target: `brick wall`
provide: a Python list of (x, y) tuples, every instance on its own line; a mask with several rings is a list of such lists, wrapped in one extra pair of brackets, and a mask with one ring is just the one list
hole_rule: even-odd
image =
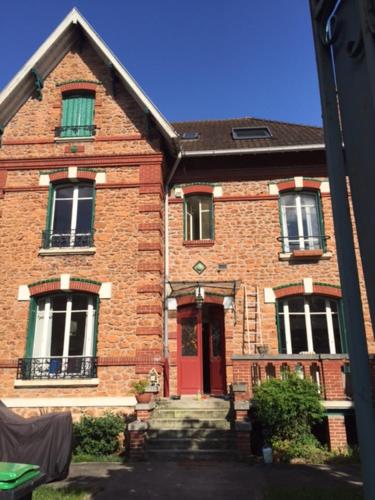
[[(153, 366), (158, 370), (162, 379), (162, 309), (161, 305), (162, 241), (162, 158), (157, 137), (149, 138), (146, 116), (121, 84), (116, 83), (116, 95), (113, 94), (111, 72), (85, 41), (66, 55), (45, 80), (42, 102), (30, 97), (6, 127), (0, 152), (1, 191), (0, 202), (0, 246), (2, 279), (0, 285), (0, 302), (3, 313), (0, 336), (0, 397), (20, 397), (125, 396), (131, 393), (130, 381), (145, 377)], [(14, 388), (16, 359), (24, 356), (25, 350), (29, 303), (17, 300), (18, 286), (60, 276), (65, 273), (75, 277), (113, 283), (111, 299), (100, 301), (97, 353), (99, 360), (98, 387)], [(39, 185), (40, 173), (70, 166), (79, 166), (106, 173), (105, 184), (97, 184), (94, 222), (96, 251), (94, 255), (39, 256), (42, 232), (45, 228), (48, 197), (48, 188)], [(61, 83), (70, 80), (89, 80), (101, 82), (96, 85), (95, 124), (98, 128), (93, 140), (54, 142), (54, 128), (60, 126), (61, 111)], [(80, 146), (77, 153), (71, 153), (69, 146), (72, 142)]]

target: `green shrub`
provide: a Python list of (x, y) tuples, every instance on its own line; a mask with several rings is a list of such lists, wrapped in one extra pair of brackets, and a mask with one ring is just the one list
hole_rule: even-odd
[(311, 435), (305, 435), (300, 438), (291, 440), (286, 440), (272, 439), (271, 442), (275, 461), (280, 462), (287, 462), (299, 460), (300, 461), (316, 464), (320, 464), (326, 462), (330, 455), (327, 449), (321, 445), (315, 437)]
[(78, 455), (92, 455), (96, 456), (103, 455), (109, 455), (118, 451), (120, 446), (119, 438), (119, 434), (124, 431), (124, 420), (122, 416), (108, 412), (100, 417), (83, 416), (79, 422), (74, 424), (73, 434), (74, 436), (74, 453)]
[(257, 419), (261, 422), (265, 437), (267, 441), (276, 440), (297, 440), (303, 438), (311, 437), (311, 426), (315, 423), (320, 422), (324, 416), (324, 410), (320, 401), (320, 397), (317, 386), (312, 381), (300, 378), (295, 375), (291, 375), (283, 380), (275, 379), (270, 379), (254, 389), (254, 394), (253, 403)]

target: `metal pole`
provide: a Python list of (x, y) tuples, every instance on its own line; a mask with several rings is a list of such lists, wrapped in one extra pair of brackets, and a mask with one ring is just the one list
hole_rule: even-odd
[(335, 80), (330, 48), (328, 44), (324, 43), (327, 21), (337, 1), (310, 0), (310, 6), (317, 63), (326, 147), (327, 166), (330, 183), (337, 252), (341, 283), (343, 292), (344, 315), (348, 336), (348, 346), (353, 384), (353, 393), (362, 466), (365, 496), (366, 500), (375, 500), (375, 416), (372, 398), (372, 388), (370, 376), (369, 361), (362, 308), (359, 280), (347, 191), (345, 166), (342, 142), (342, 137), (338, 110)]

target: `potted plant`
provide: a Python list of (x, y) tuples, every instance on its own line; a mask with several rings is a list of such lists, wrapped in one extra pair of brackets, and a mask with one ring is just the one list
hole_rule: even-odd
[(141, 379), (140, 380), (132, 382), (132, 387), (134, 391), (135, 396), (138, 403), (148, 403), (151, 401), (152, 395), (151, 393), (146, 392), (146, 390), (149, 384), (147, 379)]

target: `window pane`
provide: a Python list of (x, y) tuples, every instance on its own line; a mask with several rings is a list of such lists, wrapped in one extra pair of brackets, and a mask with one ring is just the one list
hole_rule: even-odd
[(91, 233), (92, 211), (92, 200), (79, 200), (78, 203), (77, 217), (76, 228), (76, 233)]
[(286, 347), (285, 325), (284, 320), (284, 316), (280, 315), (279, 318), (280, 339), (280, 341), (281, 345), (279, 347), (280, 353), (285, 353), (287, 352)]
[(334, 332), (335, 343), (336, 349), (336, 353), (339, 354), (343, 352), (343, 348), (341, 343), (340, 328), (339, 322), (339, 318), (337, 314), (334, 314), (332, 317)]
[(86, 311), (88, 308), (88, 297), (87, 295), (79, 294), (73, 294), (72, 297), (72, 310), (82, 310)]
[(210, 239), (211, 237), (211, 227), (210, 229), (211, 223), (211, 216), (210, 212), (203, 212), (202, 215), (202, 239)]
[(307, 343), (306, 329), (305, 322), (305, 315), (289, 315), (290, 327), (291, 333), (292, 353), (295, 354), (308, 350)]
[(57, 234), (69, 234), (71, 230), (72, 203), (72, 200), (56, 200), (55, 203), (54, 215), (53, 228), (53, 232)]
[(313, 338), (314, 351), (319, 354), (327, 354), (330, 352), (328, 336), (328, 330), (327, 325), (326, 316), (322, 314), (322, 315), (311, 315), (312, 334)]
[(310, 297), (308, 300), (310, 307), (310, 312), (313, 313), (320, 313), (325, 314), (326, 307), (325, 303), (325, 299), (321, 297), (315, 297), (317, 296), (313, 297)]
[(61, 199), (72, 198), (73, 196), (73, 186), (62, 186), (60, 187), (56, 187), (55, 190), (56, 195), (56, 199)]
[(93, 193), (93, 186), (91, 185), (80, 185), (79, 188), (78, 193), (78, 197), (81, 198), (86, 198), (91, 197), (92, 199)]
[(295, 194), (283, 194), (281, 197), (281, 202), (282, 206), (294, 206), (295, 208), (296, 203), (295, 198)]
[(197, 332), (197, 326), (195, 318), (186, 318), (181, 320), (181, 336), (182, 352), (182, 356), (197, 356), (198, 347)]
[(220, 323), (216, 321), (214, 322), (213, 322), (211, 326), (212, 344), (212, 355), (215, 357), (220, 357), (222, 352), (222, 342), (221, 344), (222, 339)]
[(70, 329), (69, 350), (69, 356), (79, 356), (83, 354), (83, 350), (85, 335), (86, 322), (87, 312), (72, 312), (71, 317)]
[(295, 297), (297, 298), (292, 298), (288, 299), (287, 303), (288, 301), (289, 312), (299, 312), (304, 313), (304, 298), (302, 297)]
[(67, 296), (65, 295), (56, 295), (52, 297), (51, 302), (51, 307), (53, 310), (54, 311), (64, 311), (66, 310), (67, 302)]
[(52, 324), (51, 341), (51, 345), (50, 356), (63, 356), (64, 337), (65, 323), (66, 313), (56, 313), (52, 315)]

